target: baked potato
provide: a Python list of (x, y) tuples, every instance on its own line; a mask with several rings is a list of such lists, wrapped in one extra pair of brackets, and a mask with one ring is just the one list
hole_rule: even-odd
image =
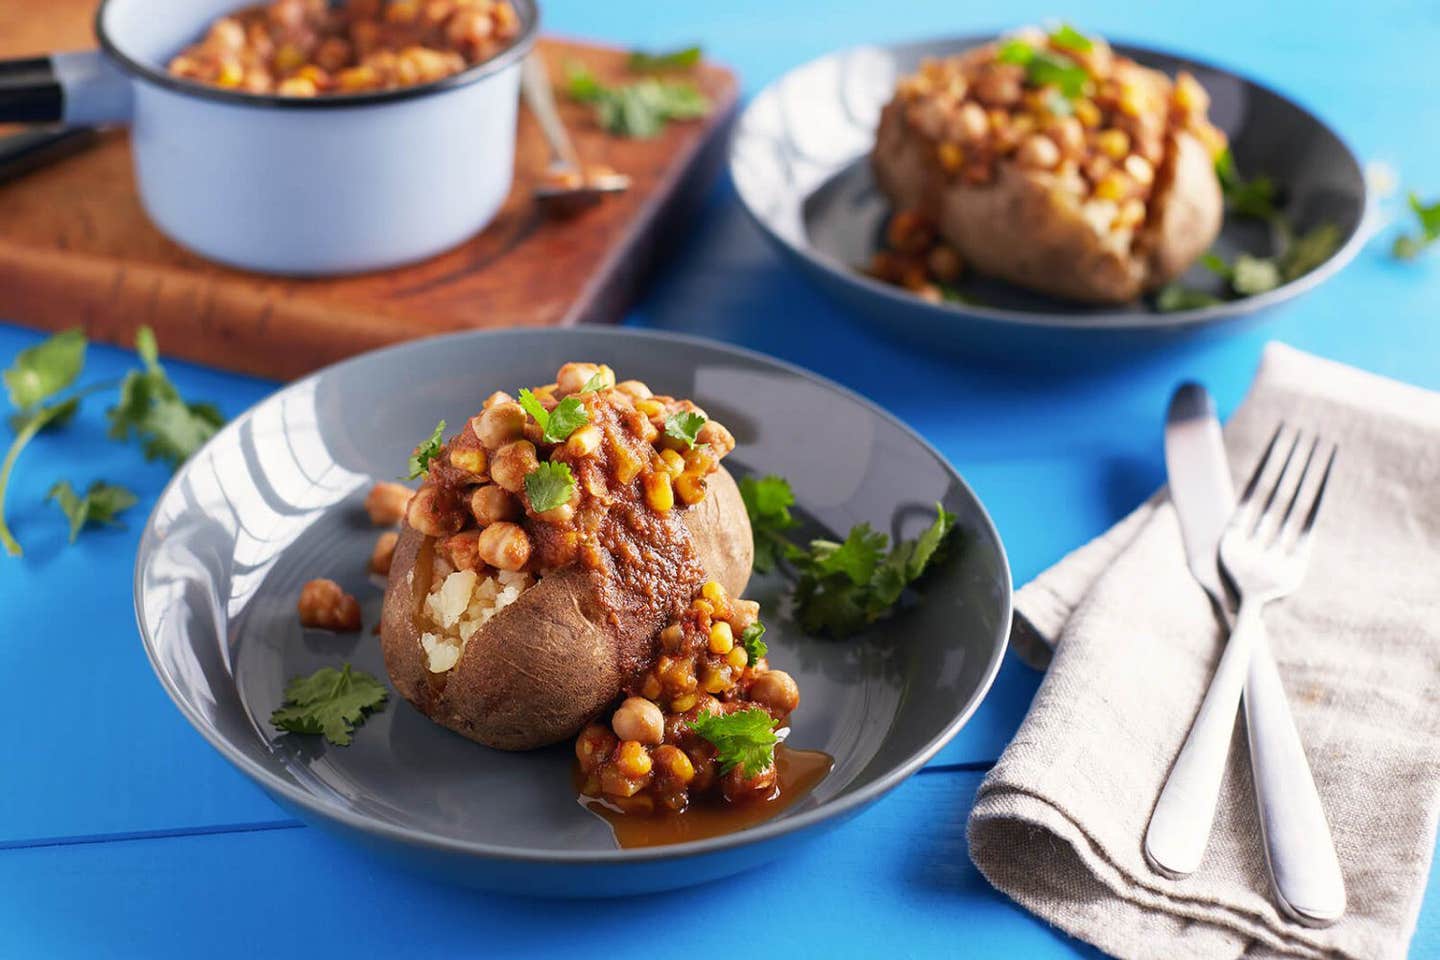
[(554, 384), (521, 393), (520, 401), (496, 393), (458, 435), (432, 453), (425, 467), (425, 481), (410, 501), (390, 568), (381, 624), (381, 646), (394, 689), (435, 722), (491, 747), (509, 750), (531, 749), (570, 737), (616, 698), (626, 680), (653, 664), (658, 630), (684, 610), (701, 585), (712, 578), (737, 597), (749, 580), (753, 550), (750, 526), (737, 486), (718, 461), (735, 446), (729, 432), (689, 401), (658, 397), (634, 380), (617, 386), (608, 366), (567, 363)]
[[(872, 272), (922, 293), (937, 283), (951, 283), (963, 268), (1059, 298), (1098, 304), (1128, 302), (1177, 278), (1212, 244), (1221, 226), (1224, 202), (1214, 165), (1226, 139), (1207, 119), (1208, 95), (1188, 73), (1174, 79), (1113, 53), (1105, 42), (1065, 28), (1050, 34), (1030, 30), (941, 61), (930, 61), (901, 82), (881, 116), (871, 160), (878, 187), (904, 217), (891, 224), (890, 251), (872, 263)], [(936, 238), (949, 250), (929, 249)]]

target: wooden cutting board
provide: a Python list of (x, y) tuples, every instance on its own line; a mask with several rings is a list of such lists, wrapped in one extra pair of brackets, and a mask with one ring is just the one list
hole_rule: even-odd
[[(96, 147), (0, 186), (0, 318), (52, 331), (82, 324), (93, 338), (129, 345), (140, 324), (154, 327), (164, 354), (267, 377), (290, 378), (377, 346), (458, 329), (571, 325), (584, 321), (613, 321), (622, 316), (661, 253), (679, 243), (694, 211), (723, 161), (725, 135), (736, 111), (737, 82), (730, 70), (707, 62), (691, 78), (715, 103), (706, 120), (674, 124), (654, 140), (627, 140), (608, 135), (595, 124), (588, 108), (561, 100), (561, 111), (585, 162), (606, 164), (634, 178), (632, 190), (566, 221), (541, 218), (530, 195), (550, 156), (537, 126), (523, 107), (519, 121), (516, 182), (500, 215), (484, 232), (459, 248), (416, 266), (347, 278), (320, 280), (279, 279), (240, 272), (205, 261), (170, 242), (148, 222), (134, 190), (126, 132), (107, 132)], [(0, 4), (0, 58), (93, 46), (90, 25), (96, 0), (50, 0), (42, 18), (29, 3)], [(547, 38), (538, 46), (557, 84), (569, 60), (583, 62), (605, 81), (624, 78), (626, 53), (617, 49)]]

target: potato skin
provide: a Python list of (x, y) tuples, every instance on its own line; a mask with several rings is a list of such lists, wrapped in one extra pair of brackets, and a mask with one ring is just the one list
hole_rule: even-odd
[(1162, 171), (1158, 214), (1153, 231), (1142, 236), (1135, 252), (1105, 241), (1082, 219), (1077, 208), (1055, 200), (1057, 186), (1052, 175), (1023, 172), (1010, 163), (1000, 164), (993, 184), (977, 186), (947, 180), (930, 142), (908, 126), (902, 104), (894, 100), (883, 110), (871, 162), (878, 185), (896, 209), (919, 209), (931, 214), (940, 233), (977, 272), (1063, 299), (1096, 304), (1125, 303), (1176, 278), (1211, 244), (1219, 231), (1224, 207), (1218, 181), (1205, 149), (1187, 132), (1172, 137), (1173, 171)]
[[(440, 678), (428, 671), (416, 614), (428, 588), (429, 539), (408, 526), (403, 529), (394, 555), (382, 612), (381, 644), (388, 673), (396, 690), (430, 719), (471, 739), (499, 749), (526, 750), (567, 739), (616, 697), (624, 680), (650, 656), (655, 635), (664, 623), (611, 622), (594, 600), (592, 579), (586, 570), (574, 565), (547, 575), (471, 637), (456, 665)], [(741, 596), (751, 573), (753, 541), (746, 511), (732, 476), (722, 467), (708, 478), (708, 496), (682, 514), (703, 568), (733, 596)]]

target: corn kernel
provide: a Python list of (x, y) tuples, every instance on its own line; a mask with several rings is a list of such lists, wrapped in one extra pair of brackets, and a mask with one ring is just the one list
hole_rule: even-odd
[(698, 701), (698, 697), (694, 693), (689, 693), (676, 698), (671, 701), (671, 709), (673, 713), (685, 713), (692, 709)]
[(378, 75), (372, 67), (362, 65), (342, 70), (336, 77), (337, 85), (341, 90), (352, 91), (370, 89), (378, 84)]
[(647, 504), (655, 511), (659, 513), (667, 513), (674, 507), (674, 493), (671, 477), (668, 472), (661, 471), (648, 473), (643, 480)]
[(297, 69), (304, 64), (306, 59), (304, 51), (294, 44), (287, 43), (280, 46), (274, 54), (273, 65), (278, 72), (285, 73)]
[(1117, 171), (1113, 171), (1104, 177), (1095, 185), (1094, 196), (1099, 199), (1119, 202), (1128, 192), (1128, 178)]
[(1091, 100), (1082, 98), (1073, 102), (1074, 114), (1084, 127), (1089, 128), (1098, 127), (1101, 121), (1101, 112), (1095, 103)]
[(415, 0), (390, 0), (385, 7), (385, 19), (392, 23), (408, 23), (414, 21), (419, 16), (419, 7)]
[(707, 616), (713, 615), (714, 611), (714, 606), (707, 600), (703, 598), (697, 598), (692, 601), (691, 608), (692, 609)]
[(454, 449), (449, 458), (452, 466), (469, 473), (478, 475), (484, 473), (488, 464), (485, 450), (481, 447)]
[(708, 647), (711, 652), (718, 655), (728, 654), (734, 648), (734, 639), (732, 629), (726, 621), (717, 621), (712, 626), (709, 634)]
[(244, 80), (244, 72), (239, 63), (229, 58), (222, 61), (219, 72), (215, 81), (217, 85), (225, 87), (236, 87)]
[(573, 432), (566, 443), (567, 450), (572, 456), (581, 457), (591, 456), (598, 448), (602, 437), (600, 429), (593, 424), (589, 424)]
[(540, 399), (551, 399), (558, 388), (558, 383), (551, 383), (535, 388), (532, 392)]
[(1125, 131), (1113, 128), (1102, 131), (1096, 135), (1096, 146), (1103, 153), (1116, 160), (1122, 160), (1130, 150), (1130, 138)]
[(635, 404), (636, 409), (646, 416), (653, 419), (662, 415), (664, 411), (664, 405), (654, 398), (637, 401)]
[(728, 667), (708, 668), (702, 678), (702, 687), (707, 693), (716, 694), (722, 693), (731, 686), (730, 673)]
[(318, 95), (318, 89), (314, 83), (307, 78), (292, 77), (282, 81), (277, 88), (277, 93), (282, 96), (309, 97)]
[(693, 764), (685, 752), (674, 746), (666, 745), (656, 748), (655, 757), (665, 768), (671, 776), (683, 784), (687, 784), (694, 778), (695, 772)]
[(964, 164), (964, 152), (959, 145), (951, 142), (942, 142), (937, 148), (937, 156), (942, 169), (948, 173), (957, 173)]
[(702, 501), (706, 493), (706, 482), (704, 477), (687, 471), (674, 481), (675, 490), (681, 501), (687, 505), (693, 505)]
[(646, 464), (628, 448), (622, 444), (617, 444), (613, 447), (614, 459), (615, 478), (622, 484), (630, 483)]
[(718, 581), (710, 580), (703, 585), (701, 592), (703, 598), (709, 601), (718, 608), (723, 607), (726, 603), (728, 599), (723, 586)]
[(742, 646), (737, 645), (732, 648), (726, 656), (726, 662), (730, 665), (732, 669), (741, 670), (748, 664), (748, 655), (746, 649)]
[(661, 450), (660, 456), (663, 462), (665, 470), (671, 475), (672, 479), (677, 477), (684, 472), (685, 467), (683, 458), (677, 451), (670, 449)]
[(661, 685), (658, 677), (652, 673), (646, 677), (641, 689), (641, 693), (646, 699), (655, 700), (661, 695)]
[(623, 742), (620, 746), (617, 758), (617, 766), (627, 777), (634, 778), (643, 777), (650, 773), (653, 765), (652, 759), (641, 743), (632, 740)]

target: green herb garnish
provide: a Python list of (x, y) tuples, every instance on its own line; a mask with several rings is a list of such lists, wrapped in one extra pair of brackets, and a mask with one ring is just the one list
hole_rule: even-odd
[(697, 45), (673, 50), (653, 53), (639, 50), (632, 51), (627, 61), (627, 68), (633, 72), (659, 72), (691, 70), (700, 63), (702, 56), (702, 48)]
[(416, 446), (408, 461), (408, 470), (407, 479), (418, 479), (427, 473), (430, 462), (439, 455), (443, 444), (442, 434), (446, 426), (446, 421), (442, 419), (438, 423), (430, 437)]
[(1392, 250), (1395, 257), (1408, 260), (1415, 258), (1440, 238), (1440, 201), (1428, 205), (1423, 203), (1417, 194), (1410, 192), (1409, 197), (1409, 207), (1416, 217), (1420, 228), (1419, 235), (1403, 234), (1395, 238)]
[(1251, 296), (1267, 292), (1276, 288), (1282, 283), (1282, 274), (1279, 266), (1274, 259), (1257, 257), (1246, 253), (1239, 253), (1231, 270), (1230, 281), (1232, 289), (1239, 296)]
[(706, 417), (698, 412), (690, 411), (681, 411), (667, 417), (665, 421), (665, 436), (681, 441), (689, 448), (694, 448), (700, 430), (707, 421)]
[(780, 741), (775, 732), (775, 722), (766, 711), (758, 707), (727, 714), (709, 713), (699, 715), (689, 723), (689, 728), (713, 745), (716, 749), (722, 775), (739, 766), (746, 777), (753, 777), (769, 769), (774, 761), (774, 747)]
[(137, 331), (136, 348), (145, 369), (130, 371), (121, 383), (119, 403), (107, 411), (110, 438), (124, 441), (133, 435), (140, 438), (145, 459), (164, 459), (174, 468), (192, 455), (224, 425), (224, 418), (216, 407), (207, 403), (189, 403), (184, 401), (159, 362), (158, 349), (153, 331), (146, 325)]
[(766, 626), (758, 620), (743, 630), (740, 637), (741, 643), (747, 654), (747, 662), (752, 664), (767, 655), (768, 647), (762, 638), (766, 632)]
[(309, 676), (293, 678), (285, 689), (285, 705), (271, 713), (270, 723), (277, 728), (293, 733), (320, 734), (329, 742), (337, 746), (348, 746), (355, 727), (363, 723), (367, 715), (383, 706), (388, 696), (386, 688), (373, 676), (362, 671), (354, 671), (347, 662), (340, 670), (322, 668)]
[(584, 65), (567, 64), (566, 91), (572, 100), (593, 105), (597, 123), (606, 130), (617, 135), (634, 138), (649, 138), (660, 134), (668, 122), (690, 120), (708, 115), (711, 103), (693, 84), (650, 77), (631, 83), (613, 87), (604, 86)]
[(576, 488), (574, 478), (569, 465), (563, 462), (550, 461), (541, 463), (537, 469), (527, 474), (523, 481), (532, 512), (539, 514), (570, 502)]
[(539, 399), (528, 389), (521, 389), (518, 399), (522, 406), (536, 421), (542, 429), (542, 440), (549, 443), (558, 443), (564, 441), (569, 435), (589, 421), (588, 413), (583, 404), (577, 397), (567, 397), (560, 401), (553, 410), (547, 411)]
[(138, 503), (138, 498), (126, 488), (99, 481), (92, 483), (82, 498), (77, 494), (68, 481), (63, 480), (56, 483), (47, 494), (46, 499), (55, 501), (68, 520), (70, 527), (69, 541), (74, 543), (83, 527), (88, 523), (118, 525), (115, 516)]
[(1094, 48), (1093, 40), (1081, 33), (1068, 23), (1063, 23), (1048, 36), (1051, 43), (1060, 48), (1077, 52), (1088, 52)]
[(44, 400), (69, 386), (78, 376), (84, 366), (87, 343), (84, 333), (78, 327), (54, 335), (41, 342), (18, 353), (12, 366), (2, 374), (11, 405), (17, 410), (17, 418), (25, 418)]
[(1062, 54), (1036, 48), (1029, 43), (1018, 38), (1011, 38), (1002, 42), (997, 53), (998, 62), (1025, 66), (1027, 84), (1037, 87), (1053, 86), (1066, 98), (1073, 99), (1083, 96), (1090, 90), (1091, 82), (1088, 72), (1072, 59)]
[(1155, 301), (1156, 309), (1161, 312), (1173, 312), (1204, 308), (1225, 303), (1223, 299), (1211, 293), (1187, 287), (1177, 283), (1171, 283), (1157, 292)]
[(606, 377), (604, 371), (597, 371), (586, 383), (582, 388), (580, 392), (581, 394), (596, 392), (606, 388)]
[(795, 497), (787, 481), (775, 474), (759, 478), (745, 476), (739, 482), (739, 489), (749, 516), (754, 544), (753, 568), (763, 573), (773, 569), (778, 558), (796, 549), (784, 535), (785, 531), (798, 525), (798, 521), (793, 518), (789, 508), (795, 504)]
[(1228, 147), (1218, 155), (1214, 163), (1216, 172), (1227, 207), (1235, 214), (1273, 222), (1281, 219), (1278, 204), (1278, 191), (1272, 180), (1262, 175), (1247, 180), (1239, 173)]

